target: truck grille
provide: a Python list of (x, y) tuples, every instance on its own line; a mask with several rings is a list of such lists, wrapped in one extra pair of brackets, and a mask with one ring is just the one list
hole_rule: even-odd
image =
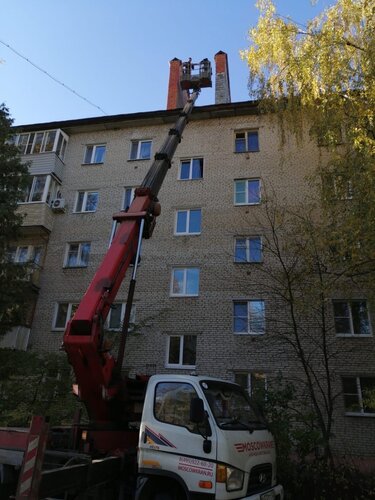
[(255, 466), (251, 469), (250, 474), (247, 491), (247, 494), (249, 494), (269, 488), (272, 486), (272, 464), (265, 463), (267, 464), (262, 464)]

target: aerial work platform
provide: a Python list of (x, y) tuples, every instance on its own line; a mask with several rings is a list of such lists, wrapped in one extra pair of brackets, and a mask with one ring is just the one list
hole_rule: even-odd
[(210, 61), (206, 58), (198, 63), (193, 63), (190, 57), (188, 61), (182, 63), (181, 70), (180, 80), (181, 90), (187, 90), (208, 87), (212, 87), (212, 72), (211, 65)]

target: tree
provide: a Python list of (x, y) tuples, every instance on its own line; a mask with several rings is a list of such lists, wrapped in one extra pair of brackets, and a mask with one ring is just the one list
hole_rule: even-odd
[[(252, 96), (259, 100), (264, 110), (278, 112), (280, 117), (293, 126), (297, 135), (300, 130), (301, 119), (309, 122), (312, 135), (330, 150), (330, 160), (324, 160), (316, 178), (323, 187), (329, 185), (335, 189), (322, 190), (323, 207), (331, 216), (331, 233), (334, 238), (340, 237), (340, 245), (344, 253), (365, 255), (369, 261), (375, 262), (375, 233), (372, 226), (375, 216), (375, 16), (373, 0), (337, 0), (335, 5), (327, 9), (304, 27), (292, 20), (278, 15), (272, 0), (259, 0), (260, 17), (257, 26), (249, 31), (250, 47), (240, 53), (250, 69), (250, 91)], [(337, 185), (350, 187), (350, 206), (343, 211), (337, 209)], [(332, 196), (325, 196), (328, 190)]]
[(71, 388), (73, 380), (72, 371), (65, 355), (32, 352), (14, 351), (7, 349), (0, 349), (0, 426), (28, 426), (33, 415), (49, 415), (52, 425), (71, 424), (75, 410), (79, 408), (83, 409), (73, 395)]
[[(282, 374), (282, 382), (269, 380), (268, 386), (269, 394), (264, 406), (280, 447), (278, 453), (285, 458), (292, 449), (302, 461), (319, 449), (319, 456), (329, 464), (333, 463), (332, 441), (338, 398), (343, 396), (339, 369), (357, 354), (355, 348), (348, 354), (336, 337), (336, 327), (333, 316), (333, 301), (338, 289), (344, 297), (349, 297), (353, 291), (362, 297), (368, 280), (363, 284), (357, 279), (354, 284), (351, 276), (361, 276), (363, 264), (343, 255), (334, 248), (326, 245), (326, 235), (331, 225), (329, 218), (322, 216), (319, 204), (313, 199), (305, 200), (303, 206), (289, 205), (279, 201), (270, 188), (261, 213), (248, 220), (246, 216), (237, 220), (233, 230), (235, 235), (253, 233), (262, 234), (262, 263), (246, 266), (246, 274), (236, 274), (235, 280), (241, 285), (241, 293), (250, 297), (259, 297), (265, 301), (268, 343), (272, 346), (273, 356), (279, 359), (280, 366), (289, 365), (289, 371)], [(361, 335), (370, 334), (368, 310), (364, 301), (361, 305)], [(373, 279), (375, 270), (365, 275)], [(237, 273), (242, 273), (240, 266)]]
[(22, 222), (22, 216), (17, 213), (17, 203), (28, 182), (28, 167), (20, 162), (18, 149), (10, 142), (12, 120), (6, 107), (2, 104), (0, 108), (0, 335), (5, 333), (14, 326), (22, 322), (25, 311), (24, 304), (28, 289), (28, 284), (26, 279), (27, 273), (25, 266), (15, 265), (8, 258), (8, 246), (17, 239)]

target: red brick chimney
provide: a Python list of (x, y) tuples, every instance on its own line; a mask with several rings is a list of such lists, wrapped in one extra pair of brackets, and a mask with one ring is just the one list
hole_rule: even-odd
[(215, 73), (215, 104), (231, 103), (230, 86), (227, 54), (223, 51), (219, 51), (214, 55), (216, 68)]
[(182, 61), (176, 58), (175, 58), (170, 61), (170, 71), (168, 88), (167, 109), (171, 109), (180, 108), (184, 106), (187, 100), (188, 96), (186, 91), (182, 91), (180, 85), (180, 76)]

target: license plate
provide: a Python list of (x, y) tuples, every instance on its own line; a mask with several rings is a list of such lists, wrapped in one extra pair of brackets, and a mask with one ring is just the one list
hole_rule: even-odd
[(274, 500), (275, 498), (275, 493), (272, 489), (272, 491), (267, 492), (263, 494), (260, 496), (261, 500)]

